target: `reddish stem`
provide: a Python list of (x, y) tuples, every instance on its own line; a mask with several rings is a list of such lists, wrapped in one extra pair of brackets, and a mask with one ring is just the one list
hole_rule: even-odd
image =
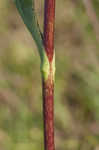
[(47, 54), (50, 66), (49, 75), (48, 74), (48, 79), (46, 80), (43, 79), (43, 108), (44, 124), (44, 142), (45, 150), (55, 150), (54, 139), (54, 82), (52, 63), (54, 52), (54, 30), (55, 14), (55, 0), (45, 0), (44, 15), (44, 45), (46, 53)]
[(55, 0), (45, 0), (45, 5), (44, 9), (45, 7), (44, 12), (44, 44), (46, 52), (50, 62), (51, 62), (53, 58), (54, 48), (54, 29), (55, 15)]
[(43, 107), (44, 123), (44, 144), (45, 150), (55, 150), (54, 141), (54, 107), (53, 109), (54, 105), (54, 100), (53, 102), (54, 98), (54, 84), (50, 82), (51, 80), (49, 75), (49, 79), (45, 82), (43, 80)]

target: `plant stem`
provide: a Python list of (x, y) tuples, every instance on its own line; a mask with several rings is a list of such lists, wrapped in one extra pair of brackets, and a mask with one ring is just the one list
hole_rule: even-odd
[(42, 79), (43, 97), (43, 107), (44, 125), (44, 140), (45, 150), (55, 150), (54, 141), (54, 82), (55, 66), (55, 62), (54, 43), (54, 30), (55, 12), (55, 0), (45, 0), (44, 15), (44, 39), (42, 39), (41, 33), (38, 24), (35, 11), (34, 0), (14, 0), (14, 1), (19, 12), (25, 24), (32, 35), (32, 36), (36, 43), (39, 53), (41, 61), (41, 67)]
[(45, 150), (55, 150), (54, 145), (54, 107), (53, 109), (54, 105), (54, 100), (53, 102), (54, 98), (54, 83), (53, 83), (51, 78), (52, 78), (49, 74), (49, 79), (46, 81), (43, 80), (43, 107), (44, 123), (44, 144)]
[(41, 36), (39, 27), (37, 22), (34, 4), (34, 0), (14, 0), (14, 1), (23, 20), (35, 41), (37, 45), (39, 51), (41, 62), (42, 81), (43, 93), (43, 107), (44, 125), (44, 142), (45, 150), (55, 150), (54, 141), (54, 82), (55, 66), (55, 62), (54, 43), (54, 31), (55, 13), (55, 0), (45, 0), (44, 15), (44, 37), (43, 42)]
[(49, 65), (48, 78), (46, 79), (43, 78), (42, 80), (43, 80), (43, 108), (44, 126), (44, 142), (45, 150), (55, 150), (54, 139), (54, 78), (55, 66), (54, 58), (55, 60), (54, 51), (54, 31), (55, 13), (55, 0), (45, 0), (44, 13), (44, 46), (46, 54), (48, 59)]
[(50, 62), (52, 61), (54, 53), (54, 29), (55, 15), (55, 0), (45, 0), (44, 15), (44, 44), (47, 55)]

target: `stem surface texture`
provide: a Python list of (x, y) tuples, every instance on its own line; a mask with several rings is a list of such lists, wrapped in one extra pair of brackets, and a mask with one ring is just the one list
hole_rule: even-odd
[(45, 80), (43, 77), (43, 108), (44, 126), (44, 142), (45, 150), (55, 150), (54, 137), (54, 80), (55, 64), (54, 43), (54, 31), (55, 13), (55, 0), (45, 0), (44, 7), (44, 46), (46, 54), (48, 59), (49, 65), (48, 78)]

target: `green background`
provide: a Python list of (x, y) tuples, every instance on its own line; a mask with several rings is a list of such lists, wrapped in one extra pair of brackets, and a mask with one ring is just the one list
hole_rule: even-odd
[[(85, 8), (83, 1), (75, 0), (75, 2), (72, 0), (56, 0), (56, 14), (55, 37), (56, 65), (55, 99), (55, 140), (56, 150), (99, 150), (99, 42), (96, 37), (95, 31)], [(40, 71), (40, 61), (37, 50), (36, 46), (30, 34), (25, 26), (22, 21), (15, 6), (12, 1), (8, 0), (1, 0), (0, 3), (0, 150), (43, 150), (43, 136), (42, 101), (41, 76)], [(43, 31), (43, 4), (40, 0), (36, 0), (36, 9), (41, 29)], [(97, 22), (99, 17), (99, 0), (93, 0), (92, 2), (94, 11), (97, 17)]]

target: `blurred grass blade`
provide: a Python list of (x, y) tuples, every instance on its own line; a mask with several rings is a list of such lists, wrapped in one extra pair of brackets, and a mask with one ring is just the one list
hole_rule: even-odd
[(40, 56), (42, 55), (43, 44), (42, 39), (42, 38), (39, 26), (37, 20), (35, 11), (34, 0), (14, 0), (14, 1), (19, 12), (25, 24), (32, 35), (32, 36), (34, 39), (36, 43), (39, 50)]

